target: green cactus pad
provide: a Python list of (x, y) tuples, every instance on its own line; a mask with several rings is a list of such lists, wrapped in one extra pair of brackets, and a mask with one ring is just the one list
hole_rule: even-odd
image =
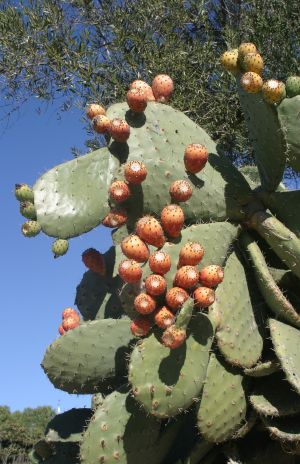
[(224, 271), (224, 281), (216, 288), (216, 299), (211, 308), (211, 312), (217, 312), (219, 319), (219, 323), (217, 328), (216, 337), (219, 349), (229, 363), (242, 367), (251, 367), (257, 362), (262, 353), (263, 343), (263, 339), (257, 326), (250, 297), (247, 280), (243, 265), (236, 253), (234, 251), (228, 258)]
[(135, 401), (125, 390), (120, 391), (116, 391), (107, 396), (102, 404), (96, 411), (84, 435), (80, 453), (82, 464), (91, 464), (100, 463), (111, 464), (116, 462), (132, 464), (136, 463), (153, 464), (158, 464), (162, 462), (172, 442), (172, 439), (160, 449), (160, 456), (156, 456), (156, 447), (159, 446), (161, 424), (155, 418), (146, 415)]
[(287, 143), (288, 148), (287, 159), (289, 165), (296, 171), (300, 171), (300, 138), (299, 123), (300, 101), (300, 95), (290, 98), (286, 98), (277, 106), (278, 116), (280, 121), (284, 132)]
[(256, 166), (248, 165), (246, 165), (241, 167), (240, 166), (239, 170), (243, 175), (244, 176), (251, 187), (253, 189), (259, 186), (260, 186), (261, 182), (258, 170)]
[[(131, 132), (126, 144), (112, 142), (109, 147), (110, 151), (123, 162), (137, 159), (145, 163), (148, 174), (142, 184), (133, 188), (134, 193), (126, 205), (132, 222), (143, 213), (153, 213), (159, 216), (164, 206), (170, 202), (169, 187), (173, 181), (180, 179), (189, 179), (194, 189), (192, 197), (182, 205), (187, 223), (194, 223), (199, 220), (208, 221), (221, 221), (230, 218), (237, 221), (244, 217), (241, 208), (242, 204), (249, 199), (251, 193), (248, 185), (244, 178), (225, 156), (217, 154), (215, 144), (206, 133), (183, 113), (169, 106), (154, 102), (148, 104), (144, 114), (136, 115), (129, 111), (127, 103), (115, 104), (108, 109), (107, 115), (110, 119), (117, 118), (126, 119), (131, 127)], [(208, 162), (202, 171), (196, 175), (188, 175), (185, 171), (183, 157), (186, 146), (192, 143), (199, 143), (205, 145), (210, 153)]]
[(275, 352), (281, 364), (281, 366), (285, 374), (288, 381), (296, 392), (300, 395), (300, 359), (299, 355), (300, 349), (300, 331), (295, 328), (274, 319), (270, 319), (269, 324), (271, 336)]
[(280, 370), (280, 364), (278, 360), (276, 359), (270, 359), (272, 360), (267, 360), (263, 362), (260, 362), (256, 365), (251, 368), (248, 368), (244, 369), (244, 373), (249, 376), (252, 377), (263, 377), (268, 376)]
[(300, 442), (300, 416), (298, 416), (278, 418), (274, 418), (261, 416), (263, 421), (264, 425), (269, 432), (272, 438), (274, 438), (286, 443), (289, 442)]
[(80, 408), (76, 409), (74, 408), (61, 414), (55, 416), (47, 425), (45, 433), (45, 440), (52, 443), (68, 441), (66, 442), (77, 442), (81, 441), (82, 435), (84, 430), (91, 418), (92, 414), (92, 410), (88, 408)]
[(169, 350), (159, 342), (154, 334), (138, 343), (132, 352), (129, 367), (129, 379), (136, 399), (140, 402), (147, 412), (161, 418), (173, 416), (188, 408), (197, 398), (200, 394), (205, 377), (213, 334), (213, 327), (205, 314), (199, 314), (192, 319), (190, 326), (190, 334), (184, 344), (174, 350)]
[(255, 159), (261, 179), (261, 183), (264, 189), (270, 191), (275, 191), (282, 179), (286, 161), (287, 151), (287, 146), (282, 128), (279, 121), (276, 109), (273, 105), (269, 105), (263, 100), (261, 92), (255, 94), (251, 94), (244, 91), (240, 84), (240, 79), (241, 75), (237, 75), (237, 87), (241, 105), (243, 110), (251, 141), (253, 146)]
[(256, 412), (253, 409), (249, 408), (247, 412), (246, 417), (244, 422), (241, 426), (234, 434), (232, 438), (235, 440), (238, 439), (245, 437), (253, 428), (257, 421), (258, 416)]
[(240, 242), (250, 257), (253, 267), (254, 275), (259, 289), (270, 309), (280, 318), (287, 321), (296, 327), (300, 328), (300, 315), (295, 310), (292, 305), (287, 299), (276, 284), (269, 270), (263, 255), (257, 244), (248, 233), (243, 233), (240, 238)]
[(222, 442), (231, 438), (240, 427), (246, 417), (246, 411), (247, 407), (246, 394), (243, 387), (243, 378), (237, 369), (227, 365), (212, 353), (210, 359), (208, 367), (198, 414), (198, 428), (204, 439), (210, 442)]
[(108, 198), (108, 189), (119, 163), (114, 157), (110, 155), (106, 147), (84, 156), (79, 157), (55, 167), (40, 177), (33, 188), (35, 205), (37, 212), (37, 217), (43, 231), (48, 235), (61, 238), (70, 238), (86, 232), (99, 225), (109, 211)]
[(256, 381), (254, 389), (249, 398), (253, 407), (259, 414), (276, 417), (294, 415), (300, 413), (300, 396), (291, 389), (289, 385), (283, 377), (281, 372)]
[(117, 383), (119, 384), (126, 375), (126, 365), (125, 358), (128, 354), (130, 342), (133, 338), (130, 329), (129, 319), (124, 318), (119, 320), (107, 319), (100, 320), (83, 323), (75, 329), (68, 332), (64, 335), (53, 342), (48, 348), (43, 359), (42, 366), (48, 377), (55, 387), (70, 393), (91, 393), (101, 392), (106, 388)]

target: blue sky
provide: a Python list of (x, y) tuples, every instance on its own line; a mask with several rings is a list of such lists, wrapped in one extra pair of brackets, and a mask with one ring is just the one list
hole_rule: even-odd
[(51, 250), (52, 238), (42, 234), (34, 238), (24, 238), (19, 228), (26, 219), (19, 214), (19, 205), (14, 196), (14, 183), (27, 183), (32, 185), (41, 174), (52, 167), (73, 157), (69, 147), (76, 146), (83, 149), (86, 136), (80, 110), (75, 109), (63, 114), (61, 121), (57, 117), (55, 109), (50, 107), (40, 115), (36, 112), (37, 104), (33, 101), (24, 107), (8, 124), (0, 125), (0, 149), (2, 162), (0, 188), (0, 197), (2, 213), (1, 241), (2, 277), (0, 281), (1, 300), (0, 325), (1, 380), (0, 389), (0, 405), (8, 405), (12, 411), (30, 407), (49, 405), (56, 408), (59, 403), (62, 410), (90, 405), (90, 395), (70, 395), (54, 388), (40, 366), (46, 348), (58, 335), (57, 330), (61, 320), (61, 312), (66, 307), (74, 305), (75, 289), (86, 269), (81, 261), (81, 254), (86, 248), (93, 247), (104, 252), (111, 245), (110, 233), (108, 229), (100, 227), (83, 236), (71, 240), (69, 251), (64, 257), (54, 260)]

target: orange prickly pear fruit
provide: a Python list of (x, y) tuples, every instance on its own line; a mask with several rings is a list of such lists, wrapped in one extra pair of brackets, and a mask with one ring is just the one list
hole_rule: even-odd
[(265, 82), (262, 87), (262, 94), (265, 101), (272, 104), (277, 103), (279, 103), (286, 96), (285, 85), (283, 82), (273, 79), (272, 79)]
[(150, 85), (145, 82), (141, 80), (134, 80), (130, 85), (130, 89), (137, 89), (141, 90), (146, 94), (148, 102), (149, 101), (155, 101), (155, 97), (154, 97), (152, 89)]
[(141, 314), (146, 315), (152, 313), (156, 308), (156, 302), (153, 297), (145, 293), (141, 293), (135, 298), (134, 303), (135, 310)]
[(162, 227), (158, 220), (151, 216), (147, 215), (138, 220), (136, 227), (136, 233), (141, 239), (147, 243), (157, 247), (161, 247), (165, 243), (165, 239)]
[(239, 72), (238, 59), (238, 49), (233, 49), (225, 52), (221, 55), (220, 60), (221, 65), (228, 71), (235, 75)]
[(120, 276), (125, 282), (130, 283), (134, 283), (139, 282), (142, 276), (142, 270), (139, 264), (134, 260), (123, 260), (120, 264), (118, 270)]
[(238, 56), (239, 60), (243, 58), (246, 54), (251, 53), (257, 53), (257, 49), (254, 43), (248, 42), (244, 42), (246, 43), (241, 43), (238, 48)]
[(132, 184), (141, 184), (145, 179), (147, 175), (147, 171), (146, 166), (142, 162), (135, 160), (129, 162), (125, 164), (124, 169), (124, 176), (127, 182), (131, 183)]
[(246, 73), (242, 75), (240, 82), (241, 82), (241, 85), (246, 92), (251, 93), (256, 93), (262, 90), (263, 85), (263, 81), (260, 75), (256, 73), (252, 72), (246, 72)]
[(158, 274), (152, 274), (146, 278), (145, 281), (145, 285), (146, 291), (149, 295), (156, 296), (163, 294), (165, 291), (167, 286), (165, 278)]
[(201, 261), (203, 257), (205, 252), (204, 249), (200, 243), (196, 242), (192, 242), (188, 241), (181, 249), (179, 255), (179, 267), (187, 265), (196, 266)]
[(126, 121), (118, 118), (116, 118), (111, 121), (109, 128), (109, 132), (111, 136), (115, 141), (120, 142), (126, 142), (130, 135), (130, 127)]
[(149, 250), (147, 245), (140, 239), (138, 235), (132, 234), (122, 240), (121, 247), (122, 251), (126, 257), (134, 260), (140, 263), (147, 261), (149, 257)]
[(184, 154), (184, 162), (186, 170), (191, 173), (195, 174), (201, 171), (204, 167), (208, 159), (208, 150), (204, 145), (200, 144), (189, 144), (186, 148)]
[(145, 92), (140, 89), (135, 88), (128, 90), (126, 98), (128, 105), (131, 110), (136, 113), (141, 113), (146, 109), (147, 105), (147, 96)]
[(174, 310), (178, 310), (184, 303), (189, 297), (188, 293), (182, 288), (178, 287), (173, 287), (167, 291), (165, 299), (167, 304), (170, 308)]
[(149, 258), (149, 266), (152, 272), (156, 274), (160, 274), (163, 275), (169, 272), (169, 271), (171, 267), (171, 260), (170, 256), (166, 253), (162, 251), (157, 251), (153, 253), (152, 253)]
[(169, 101), (170, 98), (174, 89), (174, 85), (173, 81), (170, 76), (162, 74), (160, 74), (155, 77), (152, 82), (152, 89), (154, 96), (156, 100), (161, 102), (165, 102)]
[(214, 287), (216, 286), (223, 281), (224, 275), (223, 269), (220, 266), (216, 265), (211, 265), (204, 267), (200, 272), (199, 278), (200, 282), (203, 286), (210, 287)]
[(102, 225), (107, 226), (105, 227), (115, 228), (119, 227), (124, 224), (125, 224), (128, 218), (125, 210), (112, 209), (102, 221)]
[(178, 328), (174, 325), (172, 325), (166, 329), (162, 336), (162, 344), (167, 347), (171, 349), (174, 349), (182, 345), (186, 339), (187, 335), (186, 330), (181, 328)]
[(130, 190), (127, 184), (123, 181), (115, 181), (110, 185), (109, 192), (112, 199), (120, 203), (121, 202), (126, 201), (130, 195)]
[(147, 335), (149, 331), (150, 331), (152, 326), (151, 322), (148, 319), (144, 318), (141, 318), (133, 320), (130, 326), (131, 331), (135, 336), (140, 337)]
[(209, 306), (214, 302), (215, 298), (215, 292), (211, 288), (205, 287), (198, 287), (195, 291), (193, 295), (196, 307), (205, 308)]
[(174, 315), (166, 306), (162, 306), (164, 307), (159, 308), (155, 314), (155, 315), (154, 319), (157, 326), (163, 329), (165, 329), (173, 324), (174, 324)]
[(191, 185), (188, 181), (182, 180), (177, 180), (172, 183), (170, 187), (169, 192), (173, 201), (181, 202), (185, 202), (186, 201), (192, 196), (193, 190)]
[(88, 105), (86, 110), (86, 114), (89, 119), (93, 119), (96, 116), (101, 115), (105, 115), (106, 113), (105, 108), (100, 105), (96, 103), (93, 103)]
[(183, 266), (176, 272), (174, 280), (174, 285), (185, 289), (189, 289), (193, 287), (198, 283), (199, 279), (199, 274), (197, 270), (194, 266), (186, 265), (187, 266)]
[(109, 131), (110, 126), (111, 122), (109, 118), (107, 116), (103, 115), (96, 115), (92, 120), (93, 127), (96, 132), (102, 134), (108, 131)]
[(264, 64), (263, 59), (259, 53), (249, 53), (245, 55), (241, 61), (241, 65), (242, 69), (246, 72), (253, 72), (259, 75), (263, 74), (262, 73)]

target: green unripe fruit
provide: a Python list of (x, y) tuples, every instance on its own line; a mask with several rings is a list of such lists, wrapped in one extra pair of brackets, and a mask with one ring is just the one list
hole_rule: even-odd
[(293, 97), (297, 95), (300, 95), (300, 76), (289, 76), (287, 80), (285, 85), (286, 89), (286, 93), (288, 97)]
[(26, 202), (21, 202), (20, 207), (20, 214), (29, 219), (36, 220), (36, 211), (35, 207), (33, 203), (29, 201), (24, 201)]
[(68, 251), (69, 245), (68, 240), (62, 239), (58, 239), (54, 241), (52, 245), (52, 251), (53, 253), (55, 258), (62, 256)]
[(22, 232), (25, 237), (33, 237), (39, 234), (41, 230), (41, 226), (40, 225), (37, 221), (31, 221), (26, 221), (22, 226)]
[(16, 184), (15, 187), (15, 195), (18, 201), (24, 202), (27, 201), (33, 202), (34, 200), (34, 194), (32, 189), (29, 185), (25, 184)]

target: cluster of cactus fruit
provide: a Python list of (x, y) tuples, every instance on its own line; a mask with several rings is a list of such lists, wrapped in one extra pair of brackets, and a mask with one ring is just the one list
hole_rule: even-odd
[(167, 75), (157, 75), (151, 86), (141, 81), (131, 83), (126, 102), (113, 105), (106, 111), (100, 104), (88, 105), (87, 115), (96, 131), (106, 135), (107, 146), (54, 168), (41, 176), (32, 189), (23, 184), (16, 187), (16, 195), (21, 204), (21, 213), (29, 219), (22, 227), (23, 235), (31, 237), (41, 231), (56, 238), (52, 248), (55, 257), (67, 253), (69, 239), (87, 232), (100, 224), (112, 228), (113, 246), (104, 254), (92, 248), (82, 252), (82, 262), (88, 268), (77, 288), (75, 303), (83, 319), (72, 307), (64, 310), (60, 336), (47, 349), (41, 365), (53, 385), (69, 393), (93, 394), (91, 409), (73, 409), (57, 416), (48, 425), (44, 439), (38, 442), (31, 454), (31, 462), (52, 464), (141, 463), (148, 464), (246, 463), (297, 463), (300, 451), (300, 217), (297, 213), (300, 191), (286, 190), (281, 182), (286, 165), (300, 172), (300, 76), (290, 76), (285, 84), (273, 80), (262, 83), (263, 61), (254, 44), (247, 43), (222, 55), (221, 62), (234, 76), (253, 147), (255, 165), (237, 169), (220, 151), (205, 131), (168, 103), (173, 90), (173, 80)]

